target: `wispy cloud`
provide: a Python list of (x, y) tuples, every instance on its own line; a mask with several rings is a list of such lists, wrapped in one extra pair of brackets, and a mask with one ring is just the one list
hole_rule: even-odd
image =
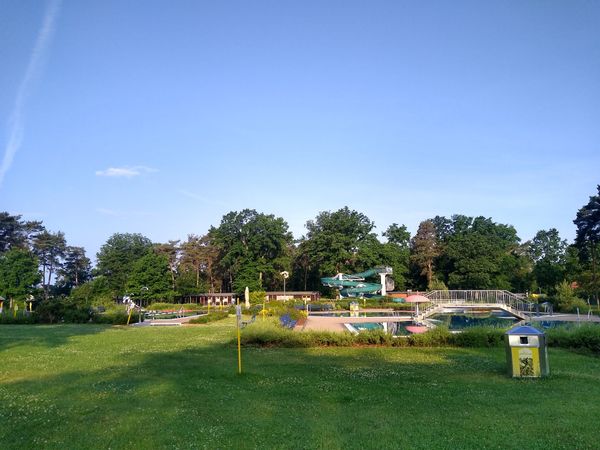
[(115, 211), (110, 209), (104, 208), (96, 208), (96, 211), (101, 214), (111, 216), (118, 216), (119, 214)]
[(1, 186), (5, 176), (11, 167), (15, 156), (23, 141), (24, 135), (24, 110), (26, 101), (31, 92), (34, 82), (42, 68), (46, 52), (54, 32), (55, 24), (60, 8), (62, 0), (52, 0), (48, 5), (41, 28), (38, 35), (26, 69), (25, 74), (18, 89), (14, 106), (8, 122), (8, 141), (6, 145), (3, 158), (0, 164), (0, 186)]
[(144, 174), (157, 172), (159, 170), (145, 166), (134, 166), (132, 167), (110, 167), (104, 170), (99, 170), (94, 173), (98, 176), (113, 177), (119, 177), (130, 178)]
[(137, 210), (116, 210), (108, 208), (99, 207), (95, 208), (97, 213), (107, 216), (123, 218), (142, 217), (150, 217), (154, 215), (154, 213), (145, 211)]
[(212, 200), (206, 197), (201, 195), (184, 189), (180, 189), (178, 192), (182, 195), (189, 198), (199, 201), (206, 204), (217, 206), (226, 206), (226, 203), (216, 200)]

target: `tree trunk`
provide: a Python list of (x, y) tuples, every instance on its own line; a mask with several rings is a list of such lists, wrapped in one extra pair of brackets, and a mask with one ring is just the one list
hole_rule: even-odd
[(304, 274), (304, 291), (308, 290), (307, 289), (307, 275), (308, 269), (309, 268), (305, 267)]
[(428, 289), (430, 285), (432, 280), (433, 275), (432, 270), (432, 261), (428, 261), (427, 264), (427, 287)]
[(43, 263), (42, 268), (42, 286), (44, 294), (44, 300), (48, 300), (48, 290), (49, 278), (47, 283), (46, 278), (47, 267), (46, 263)]
[(596, 250), (596, 246), (594, 242), (592, 242), (591, 245), (592, 268), (592, 286), (593, 284), (594, 293), (596, 301), (598, 301), (598, 288), (597, 271)]
[(54, 265), (52, 262), (49, 267), (49, 272), (47, 285), (47, 289), (49, 290), (49, 286), (51, 281), (52, 276), (54, 267)]

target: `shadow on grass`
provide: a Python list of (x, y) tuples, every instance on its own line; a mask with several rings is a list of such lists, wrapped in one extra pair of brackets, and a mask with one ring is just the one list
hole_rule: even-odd
[[(506, 378), (503, 349), (421, 349), (387, 348), (243, 349), (243, 374), (238, 376), (236, 347), (222, 343), (194, 344), (195, 331), (165, 330), (164, 334), (148, 332), (144, 335), (128, 334), (114, 350), (118, 358), (90, 367), (29, 379), (8, 380), (0, 384), (0, 416), (5, 418), (0, 437), (6, 448), (53, 447), (88, 448), (328, 448), (484, 448), (551, 447), (566, 436), (574, 447), (586, 448), (597, 442), (590, 418), (599, 414), (600, 387), (588, 386), (587, 380), (555, 378), (536, 382), (520, 382)], [(128, 340), (144, 337), (163, 341), (162, 350), (144, 352), (142, 347), (130, 348)], [(600, 361), (575, 356), (574, 371), (600, 370)], [(185, 347), (173, 337), (191, 341)], [(547, 424), (559, 419), (556, 426), (549, 429)], [(65, 330), (64, 342), (71, 337)], [(512, 414), (518, 405), (520, 414)]]
[(72, 338), (76, 337), (99, 334), (109, 329), (124, 329), (125, 327), (107, 325), (85, 324), (28, 325), (11, 325), (0, 325), (0, 351), (22, 346), (32, 346), (59, 347), (69, 342)]

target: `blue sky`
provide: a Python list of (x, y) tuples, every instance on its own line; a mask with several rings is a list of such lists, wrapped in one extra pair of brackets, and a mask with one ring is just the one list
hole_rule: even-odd
[(564, 238), (574, 239), (573, 219), (600, 181), (600, 3), (588, 1), (260, 1), (68, 1), (0, 0), (0, 210), (43, 221), (51, 231), (64, 230), (70, 245), (83, 245), (92, 256), (113, 232), (140, 232), (157, 242), (204, 233), (228, 211), (251, 208), (285, 218), (296, 238), (304, 233), (304, 223), (322, 211), (348, 206), (366, 214), (382, 233), (391, 223), (406, 224), (413, 233), (420, 221), (438, 215), (483, 215), (515, 226), (522, 240), (531, 239), (537, 230), (556, 227)]

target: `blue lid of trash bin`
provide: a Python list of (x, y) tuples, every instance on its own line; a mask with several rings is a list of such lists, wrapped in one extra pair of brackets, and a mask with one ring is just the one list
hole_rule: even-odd
[(506, 335), (543, 335), (545, 334), (541, 331), (531, 326), (518, 326), (511, 329), (506, 332)]

